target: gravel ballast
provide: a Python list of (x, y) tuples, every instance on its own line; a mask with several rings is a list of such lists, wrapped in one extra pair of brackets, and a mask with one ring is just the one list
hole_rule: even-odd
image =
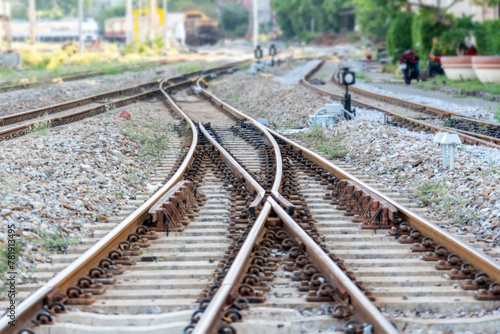
[[(45, 87), (41, 87), (2, 93), (0, 95), (0, 116), (3, 116), (44, 107), (66, 102), (93, 95), (130, 87), (177, 75), (179, 71), (184, 72), (191, 70), (180, 63), (173, 63), (140, 71), (128, 72), (113, 75), (109, 75), (68, 82), (52, 84)], [(200, 62), (205, 67), (215, 66), (208, 63)]]
[[(483, 240), (494, 246), (500, 243), (500, 163), (500, 150), (463, 144), (456, 154), (456, 169), (452, 172), (442, 166), (441, 150), (433, 141), (433, 135), (382, 124), (385, 116), (377, 111), (357, 108), (358, 120), (341, 124), (328, 130), (341, 138), (341, 144), (349, 151), (345, 159), (351, 164), (358, 166), (362, 172), (380, 177), (407, 197), (412, 198), (422, 206), (427, 206), (431, 212), (439, 214), (441, 219), (449, 220), (451, 229), (460, 234), (473, 232), (477, 239)], [(308, 116), (328, 102), (325, 98), (299, 85), (281, 84), (269, 78), (258, 78), (254, 81), (248, 80), (246, 73), (238, 73), (227, 80), (211, 85), (210, 89), (218, 96), (253, 117), (268, 117), (272, 126), (279, 128), (307, 126)]]
[[(327, 99), (319, 96), (319, 95), (302, 86), (292, 83), (297, 83), (297, 78), (303, 76), (314, 62), (314, 61), (296, 67), (293, 71), (294, 75), (280, 76), (276, 79), (282, 82), (287, 82), (287, 84), (279, 84), (271, 75), (256, 75), (254, 80), (252, 80), (252, 75), (245, 71), (234, 74), (210, 85), (210, 89), (216, 95), (235, 107), (246, 111), (255, 117), (268, 118), (271, 124), (279, 128), (302, 126), (308, 126), (308, 117), (327, 103)], [(287, 68), (282, 66), (280, 69), (282, 71)], [(276, 69), (272, 70), (276, 73)]]
[[(132, 199), (149, 188), (148, 177), (158, 162), (162, 152), (181, 149), (168, 144), (177, 134), (170, 123), (174, 121), (161, 102), (140, 102), (126, 107), (133, 117), (129, 122), (117, 116), (121, 109), (65, 126), (43, 131), (49, 133), (39, 133), (0, 143), (0, 204), (0, 247), (5, 245), (9, 225), (13, 225), (18, 244), (22, 246), (17, 264), (21, 279), (29, 278), (29, 272), (36, 263), (50, 262), (50, 255), (76, 242), (85, 234), (83, 224), (106, 222), (115, 215)], [(160, 135), (152, 135), (154, 129), (159, 130)]]
[[(485, 109), (480, 106), (473, 106), (454, 103), (438, 99), (415, 94), (410, 94), (398, 93), (377, 87), (372, 84), (358, 81), (356, 87), (376, 93), (385, 95), (408, 101), (426, 105), (437, 108), (464, 115), (478, 118), (493, 122), (497, 122), (494, 117), (495, 113), (495, 110), (489, 110)], [(404, 90), (404, 87), (399, 90)], [(479, 99), (477, 104), (480, 104)]]

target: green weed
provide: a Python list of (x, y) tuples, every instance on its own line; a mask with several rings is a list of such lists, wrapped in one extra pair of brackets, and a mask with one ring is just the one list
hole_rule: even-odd
[(48, 114), (45, 114), (43, 118), (45, 118), (38, 121), (30, 126), (28, 130), (30, 133), (36, 136), (46, 136), (50, 134), (51, 122), (48, 118)]
[(106, 75), (111, 75), (122, 74), (123, 72), (122, 68), (108, 68), (110, 69), (106, 69), (105, 72)]
[(151, 160), (158, 159), (165, 154), (168, 148), (169, 144), (168, 138), (164, 131), (158, 131), (158, 125), (153, 122), (140, 122), (133, 120), (131, 120), (126, 122), (120, 130), (121, 134), (136, 140), (141, 146), (139, 157)]
[(230, 102), (238, 102), (240, 99), (240, 95), (236, 93), (237, 94), (230, 94), (225, 96), (225, 99), (229, 101)]
[(24, 241), (20, 239), (16, 239), (15, 245), (11, 247), (10, 252), (8, 245), (4, 244), (5, 245), (0, 245), (0, 278), (4, 278), (5, 274), (10, 271), (12, 271), (9, 265), (9, 260), (11, 263), (15, 263), (19, 257), (21, 251), (24, 246)]
[(415, 190), (414, 194), (416, 199), (417, 199), (427, 206), (432, 206), (437, 210), (445, 214), (451, 222), (458, 224), (463, 224), (472, 221), (478, 217), (477, 213), (465, 209), (466, 201), (461, 195), (457, 194), (452, 195), (451, 193), (452, 187), (443, 181), (429, 181), (421, 183), (415, 185)]
[(344, 158), (348, 152), (342, 143), (342, 137), (326, 133), (324, 128), (318, 126), (312, 128), (311, 131), (297, 134), (293, 135), (301, 139), (305, 142), (308, 147), (313, 147), (326, 154), (329, 159), (340, 158)]
[(124, 191), (114, 191), (113, 194), (115, 197), (119, 197), (124, 198)]
[(184, 64), (181, 64), (175, 67), (175, 69), (177, 72), (178, 73), (186, 73), (200, 71), (204, 69), (204, 67), (202, 64), (196, 63), (188, 63)]
[(54, 250), (56, 249), (61, 251), (65, 251), (68, 246), (78, 244), (78, 239), (64, 237), (61, 232), (62, 231), (57, 230), (54, 232), (48, 232), (38, 228), (37, 233), (40, 237), (40, 241), (41, 245), (50, 250)]
[(500, 104), (497, 108), (497, 110), (495, 112), (494, 117), (496, 121), (500, 122)]

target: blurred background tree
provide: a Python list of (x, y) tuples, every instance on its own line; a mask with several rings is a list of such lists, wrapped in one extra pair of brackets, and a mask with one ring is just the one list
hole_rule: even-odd
[(220, 21), (220, 26), (224, 32), (228, 33), (235, 36), (244, 36), (248, 28), (249, 17), (250, 15), (247, 9), (243, 5), (236, 3), (227, 3), (222, 7)]
[[(38, 15), (43, 18), (55, 19), (59, 19), (66, 16), (76, 16), (78, 9), (78, 0), (36, 0), (36, 7)], [(26, 20), (28, 19), (27, 13), (28, 5), (28, 0), (18, 0), (12, 7), (12, 18)], [(92, 9), (92, 0), (83, 0), (83, 4), (85, 13), (90, 13)]]
[(356, 12), (356, 23), (359, 27), (361, 34), (377, 41), (385, 39), (392, 20), (396, 19), (401, 12), (401, 9), (407, 4), (407, 0), (353, 0), (353, 4)]
[[(183, 12), (189, 10), (196, 10), (200, 11), (204, 13), (208, 16), (212, 18), (218, 18), (219, 14), (218, 9), (215, 3), (215, 0), (168, 0), (168, 10), (171, 12)], [(159, 8), (161, 8), (163, 1), (159, 1)]]
[(271, 0), (272, 8), (276, 12), (277, 22), (285, 37), (290, 38), (296, 36), (302, 41), (308, 42), (315, 38), (315, 33), (334, 32), (338, 32), (349, 27), (354, 28), (354, 20), (352, 0)]

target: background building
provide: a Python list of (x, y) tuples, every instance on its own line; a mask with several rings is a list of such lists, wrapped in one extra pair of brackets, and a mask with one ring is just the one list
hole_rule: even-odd
[[(440, 3), (441, 8), (447, 8), (452, 5), (448, 11), (454, 15), (455, 17), (459, 17), (463, 14), (468, 15), (473, 15), (473, 20), (478, 22), (482, 22), (487, 20), (500, 19), (500, 7), (499, 5), (492, 7), (485, 5), (476, 5), (473, 0), (465, 0), (459, 1), (454, 4), (455, 0), (420, 0), (419, 2), (425, 5), (436, 6)], [(412, 10), (418, 10), (418, 6), (413, 6)]]

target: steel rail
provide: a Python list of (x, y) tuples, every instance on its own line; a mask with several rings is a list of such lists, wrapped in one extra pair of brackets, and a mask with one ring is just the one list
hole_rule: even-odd
[[(128, 91), (144, 88), (145, 87), (154, 85), (157, 90), (158, 81), (154, 81), (123, 88), (118, 90), (110, 91), (94, 95), (57, 104), (46, 107), (38, 108), (21, 112), (3, 116), (0, 116), (0, 126), (13, 124), (14, 123), (28, 119), (36, 118), (38, 115), (49, 114), (66, 110), (76, 106), (80, 106), (89, 103), (95, 102), (101, 99), (105, 99), (115, 95), (124, 94)], [(180, 75), (174, 78), (182, 77)]]
[(496, 262), (493, 258), (472, 248), (454, 236), (417, 214), (378, 191), (351, 174), (345, 171), (319, 155), (308, 149), (296, 143), (284, 136), (268, 128), (268, 131), (288, 144), (300, 152), (305, 157), (316, 164), (323, 169), (331, 173), (338, 178), (350, 180), (354, 181), (397, 208), (399, 216), (404, 220), (412, 227), (420, 231), (435, 242), (445, 247), (450, 251), (454, 253), (473, 265), (479, 270), (486, 273), (493, 280), (500, 282), (500, 263)]
[(153, 90), (158, 90), (158, 83), (162, 82), (162, 86), (169, 81), (176, 82), (180, 80), (194, 77), (197, 78), (201, 75), (212, 72), (226, 69), (240, 65), (247, 61), (241, 61), (205, 70), (194, 71), (174, 76), (162, 81), (160, 80), (156, 80), (123, 88), (117, 90), (113, 90), (61, 103), (45, 107), (25, 111), (4, 116), (0, 116), (0, 126), (9, 125), (20, 121), (37, 117), (37, 115), (49, 114), (66, 110), (77, 106), (81, 106), (85, 104), (94, 102), (101, 103), (97, 101), (109, 98), (115, 95), (126, 94), (131, 91), (148, 87), (154, 85), (155, 89)]
[[(477, 134), (460, 130), (432, 125), (415, 119), (410, 117), (406, 117), (388, 110), (381, 107), (370, 105), (362, 102), (354, 98), (350, 98), (358, 105), (365, 108), (378, 110), (389, 115), (409, 122), (417, 126), (436, 132), (445, 131), (456, 134), (465, 142), (471, 144), (478, 144), (489, 147), (500, 149), (500, 145), (493, 143), (498, 140), (492, 137), (486, 136), (490, 141), (480, 139), (475, 137)], [(310, 72), (301, 79), (301, 84), (308, 88), (313, 90), (320, 94), (338, 99), (342, 99), (343, 95), (338, 94), (326, 91), (309, 83), (308, 78), (318, 71), (324, 62), (324, 60)], [(482, 137), (485, 135), (477, 135)]]
[(350, 303), (356, 309), (353, 317), (362, 322), (365, 322), (372, 325), (375, 334), (382, 333), (393, 334), (400, 333), (366, 296), (324, 251), (304, 230), (293, 218), (289, 216), (277, 202), (272, 198), (268, 198), (268, 202), (272, 205), (274, 211), (282, 221), (286, 229), (295, 240), (301, 243), (301, 248), (305, 247), (305, 251), (316, 265), (337, 288), (348, 294)]
[[(169, 181), (151, 197), (104, 237), (62, 271), (18, 305), (16, 312), (16, 323), (27, 324), (31, 318), (35, 316), (39, 311), (43, 309), (43, 300), (50, 293), (56, 289), (61, 291), (65, 291), (77, 281), (79, 277), (85, 276), (91, 268), (97, 266), (102, 258), (106, 257), (109, 252), (117, 247), (131, 233), (135, 232), (136, 228), (141, 225), (145, 218), (147, 218), (149, 209), (181, 179), (194, 158), (194, 154), (198, 140), (198, 133), (194, 124), (187, 115), (180, 110), (178, 111), (190, 126), (192, 131), (192, 142), (188, 152), (181, 165)], [(0, 333), (12, 333), (20, 328), (18, 326), (14, 327), (9, 324), (10, 319), (4, 316), (0, 320)], [(160, 85), (160, 89), (167, 99), (168, 103), (174, 103), (168, 94), (163, 90), (163, 80)]]
[(261, 187), (261, 185), (240, 165), (236, 161), (214, 138), (210, 135), (201, 122), (199, 122), (198, 126), (200, 130), (213, 147), (220, 153), (221, 158), (231, 169), (235, 175), (237, 175), (243, 179), (249, 189), (253, 190), (255, 199), (250, 206), (250, 208), (253, 208), (253, 212), (255, 212), (255, 208), (262, 202), (265, 196), (265, 189)]
[[(283, 198), (279, 193), (282, 175), (282, 169), (279, 175), (277, 172), (273, 187), (279, 195), (278, 202), (274, 200), (275, 195), (268, 197), (257, 219), (217, 292), (200, 318), (195, 327), (193, 334), (202, 334), (215, 332), (220, 320), (224, 305), (230, 296), (231, 292), (244, 273), (243, 269), (247, 263), (253, 247), (259, 235), (263, 230), (265, 220), (269, 214), (271, 206), (283, 221), (289, 232), (306, 246), (309, 254), (313, 259), (335, 284), (349, 292), (352, 305), (360, 312), (363, 321), (367, 321), (374, 325), (375, 333), (400, 333), (397, 329), (391, 324), (321, 248), (283, 209), (279, 204), (279, 198)], [(217, 105), (237, 117), (245, 119), (261, 130), (268, 137), (270, 142), (275, 143), (274, 149), (279, 160), (279, 166), (282, 168), (281, 152), (278, 144), (266, 127), (216, 97), (201, 87), (199, 78), (197, 85), (203, 95), (211, 100)], [(225, 151), (208, 133), (201, 123), (199, 123), (200, 130), (220, 152)], [(227, 162), (239, 166), (237, 162), (228, 154)], [(245, 177), (251, 179), (250, 175), (246, 173)], [(234, 171), (237, 167), (232, 168)]]
[[(38, 79), (39, 81), (23, 84), (13, 81), (0, 83), (0, 85), (8, 85), (6, 86), (0, 87), (0, 91), (7, 92), (23, 89), (27, 89), (46, 84), (52, 84), (54, 80), (60, 79), (64, 82), (67, 82), (84, 79), (99, 76), (106, 75), (106, 71), (113, 70), (117, 70), (126, 71), (140, 67), (146, 67), (158, 65), (162, 66), (173, 62), (171, 59), (167, 60), (160, 60), (117, 66), (108, 68), (104, 71), (92, 72), (92, 70), (68, 73), (60, 75), (52, 75), (43, 77)], [(185, 57), (179, 58), (173, 61), (183, 61), (189, 58)]]
[(213, 94), (203, 88), (200, 84), (202, 80), (207, 79), (204, 77), (197, 80), (197, 88), (200, 89), (202, 95), (224, 110), (239, 118), (246, 120), (261, 131), (269, 143), (272, 145), (275, 156), (276, 166), (276, 176), (271, 189), (271, 193), (274, 198), (284, 206), (288, 208), (289, 212), (294, 212), (294, 205), (281, 195), (279, 191), (283, 177), (283, 165), (281, 151), (278, 144), (271, 134), (267, 131), (267, 127), (258, 122), (254, 119), (236, 109), (218, 98)]
[[(266, 219), (270, 212), (271, 206), (267, 201), (263, 206), (246, 239), (233, 263), (239, 263), (240, 266), (232, 265), (228, 271), (216, 294), (212, 299), (200, 320), (199, 320), (193, 333), (208, 333), (213, 332), (218, 323), (220, 323), (220, 316), (227, 299), (233, 287), (245, 273), (243, 271), (252, 251), (252, 248), (257, 238), (263, 230)], [(265, 194), (265, 190), (258, 182), (254, 180), (246, 170), (242, 168), (230, 154), (210, 135), (200, 121), (199, 126), (200, 130), (210, 143), (213, 146), (220, 152), (221, 157), (236, 175), (240, 175), (250, 187), (254, 189), (256, 197), (252, 205), (260, 204), (264, 198)], [(168, 96), (171, 105), (181, 114), (188, 117), (176, 103)]]
[(224, 306), (230, 295), (233, 288), (243, 277), (245, 273), (244, 269), (250, 258), (252, 251), (257, 239), (262, 233), (264, 229), (266, 220), (271, 210), (271, 204), (266, 201), (256, 220), (253, 224), (251, 229), (227, 273), (221, 285), (203, 313), (193, 330), (193, 334), (206, 334), (216, 332), (216, 327), (221, 321), (221, 316)]
[[(29, 132), (34, 123), (38, 121), (40, 116), (50, 113), (47, 120), (51, 122), (51, 126), (57, 126), (78, 120), (105, 112), (108, 106), (118, 106), (159, 94), (158, 81), (150, 82), (118, 90), (103, 93), (51, 106), (0, 117), (0, 126), (5, 126), (5, 128), (0, 130), (0, 141), (7, 140), (25, 135)], [(242, 61), (206, 70), (190, 72), (169, 78), (161, 82), (162, 87), (167, 84), (177, 86), (181, 84), (192, 83), (202, 74), (223, 71), (246, 62)], [(134, 91), (153, 85), (157, 88), (141, 93), (135, 94), (116, 100), (105, 103), (98, 101), (100, 100), (110, 98), (117, 95)], [(55, 113), (82, 106), (90, 103), (95, 103), (98, 105), (67, 114), (59, 115), (54, 115)]]
[[(500, 124), (479, 119), (473, 116), (469, 116), (436, 107), (431, 106), (415, 102), (408, 101), (403, 99), (390, 96), (379, 93), (374, 92), (355, 86), (351, 86), (351, 90), (361, 95), (366, 96), (371, 96), (377, 98), (389, 100), (393, 102), (402, 106), (410, 106), (414, 110), (437, 115), (445, 115), (449, 117), (456, 117), (466, 119), (487, 125), (491, 125), (496, 127), (500, 127)], [(336, 76), (332, 76), (332, 81), (336, 84), (338, 84)], [(338, 68), (337, 72), (341, 69), (342, 65), (342, 61), (341, 61)]]

